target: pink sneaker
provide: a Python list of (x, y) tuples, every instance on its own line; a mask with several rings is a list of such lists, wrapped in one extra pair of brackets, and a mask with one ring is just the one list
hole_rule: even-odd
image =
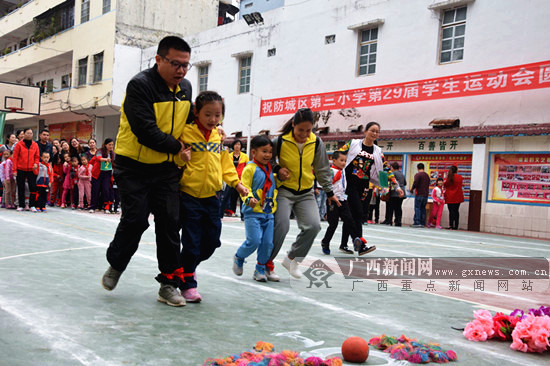
[(436, 229), (442, 229), (442, 227), (438, 225), (437, 227), (436, 225)]
[(182, 292), (182, 294), (186, 301), (192, 303), (196, 303), (201, 302), (202, 298), (200, 294), (198, 292), (196, 288), (190, 288)]

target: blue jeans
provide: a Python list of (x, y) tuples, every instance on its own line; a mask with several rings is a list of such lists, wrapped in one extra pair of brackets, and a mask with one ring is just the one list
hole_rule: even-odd
[(428, 196), (415, 196), (415, 208), (414, 221), (414, 225), (419, 225), (424, 226), (426, 221), (426, 205), (428, 200)]
[(244, 221), (245, 225), (246, 239), (236, 252), (237, 257), (244, 259), (251, 255), (255, 251), (257, 250), (257, 263), (256, 267), (263, 267), (265, 270), (265, 265), (268, 261), (273, 248), (273, 237), (274, 219), (272, 214), (265, 214), (251, 217), (245, 217)]
[(319, 211), (320, 219), (323, 220), (327, 212), (327, 196), (325, 191), (321, 189), (320, 188), (320, 193), (316, 196), (316, 200), (318, 205)]

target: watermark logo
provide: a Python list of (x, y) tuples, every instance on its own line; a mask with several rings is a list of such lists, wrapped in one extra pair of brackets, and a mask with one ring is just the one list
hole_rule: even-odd
[(539, 257), (522, 257), (518, 258), (500, 257), (351, 257), (306, 258), (297, 258), (304, 276), (300, 279), (291, 279), (291, 288), (302, 291), (345, 292), (389, 292), (393, 291), (406, 292), (417, 291), (451, 295), (466, 292), (494, 294), (526, 295), (530, 293), (547, 293), (550, 283), (550, 264), (548, 259)]
[(329, 266), (326, 265), (323, 261), (319, 259), (311, 264), (307, 270), (303, 273), (305, 277), (310, 281), (309, 286), (306, 288), (311, 288), (315, 285), (317, 289), (324, 285), (326, 289), (327, 288), (331, 288), (328, 283), (328, 278), (334, 274)]

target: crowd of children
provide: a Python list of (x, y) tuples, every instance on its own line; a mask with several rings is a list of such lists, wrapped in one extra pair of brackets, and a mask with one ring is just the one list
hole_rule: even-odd
[(102, 147), (97, 149), (97, 142), (92, 137), (84, 147), (75, 137), (69, 140), (55, 139), (50, 143), (47, 139), (50, 133), (46, 128), (40, 131), (41, 140), (32, 141), (33, 130), (28, 128), (9, 135), (5, 145), (1, 146), (2, 160), (0, 165), (1, 197), (1, 207), (18, 211), (47, 212), (47, 206), (87, 210), (91, 213), (101, 209), (106, 213), (118, 213), (118, 194), (112, 174), (113, 147), (114, 143), (112, 139), (106, 139)]

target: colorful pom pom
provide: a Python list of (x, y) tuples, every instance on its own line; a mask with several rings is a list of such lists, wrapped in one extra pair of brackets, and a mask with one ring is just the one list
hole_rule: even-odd
[(369, 345), (376, 347), (378, 349), (390, 354), (390, 357), (397, 360), (406, 360), (412, 363), (430, 363), (428, 362), (445, 363), (458, 360), (455, 352), (451, 350), (443, 350), (439, 344), (434, 342), (426, 343), (422, 343), (414, 339), (409, 338), (402, 334), (399, 338), (382, 335), (379, 337), (374, 337), (369, 340)]

